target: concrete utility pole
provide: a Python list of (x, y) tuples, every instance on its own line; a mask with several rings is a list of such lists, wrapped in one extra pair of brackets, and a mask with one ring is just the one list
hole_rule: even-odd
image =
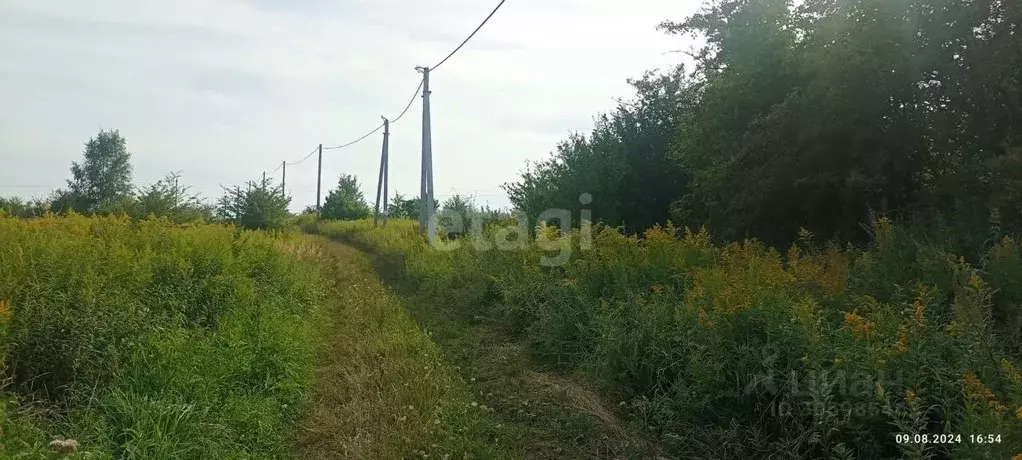
[(385, 124), (383, 154), (384, 171), (383, 184), (383, 191), (382, 195), (383, 203), (383, 226), (386, 227), (389, 217), (388, 185), (389, 181), (389, 121), (384, 117)]
[(286, 161), (282, 163), (282, 187), (281, 185), (282, 193), (282, 198), (286, 198), (286, 190), (285, 192), (286, 184), (286, 165), (287, 167)]
[(316, 208), (317, 214), (321, 214), (321, 208), (320, 204), (321, 194), (321, 186), (322, 164), (322, 151), (323, 149), (322, 144), (319, 144), (318, 149), (318, 162), (317, 183), (317, 187)]
[(374, 227), (378, 226), (378, 220), (380, 216), (380, 212), (381, 196), (383, 200), (384, 220), (384, 226), (387, 220), (387, 192), (388, 170), (389, 131), (389, 121), (385, 117), (381, 117), (384, 121), (384, 129), (379, 176), (375, 206), (374, 219)]
[(433, 179), (430, 112), (429, 67), (417, 67), (423, 74), (423, 110), (422, 133), (422, 174), (420, 190), (421, 209), (420, 214), (420, 233), (424, 230), (431, 245), (435, 240), (436, 231), (434, 213)]

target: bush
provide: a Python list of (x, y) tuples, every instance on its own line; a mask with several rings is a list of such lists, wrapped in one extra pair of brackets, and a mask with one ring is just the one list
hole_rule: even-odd
[(223, 221), (231, 223), (239, 227), (252, 230), (280, 230), (286, 228), (290, 222), (290, 216), (288, 209), (291, 199), (279, 190), (272, 186), (269, 179), (265, 178), (259, 182), (249, 182), (244, 190), (240, 185), (230, 189), (225, 189), (225, 193), (218, 201), (216, 208), (216, 216)]

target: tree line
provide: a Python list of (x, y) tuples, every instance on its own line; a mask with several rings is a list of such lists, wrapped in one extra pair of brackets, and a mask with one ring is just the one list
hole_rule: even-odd
[(680, 22), (666, 21), (658, 27), (667, 34), (701, 37), (705, 44), (691, 53), (696, 67), (651, 72), (631, 82), (637, 96), (599, 118), (591, 134), (572, 134), (544, 161), (528, 166), (519, 180), (503, 185), (514, 205), (532, 215), (548, 208), (579, 209), (579, 194), (591, 193), (593, 214), (605, 223), (636, 232), (669, 220), (679, 225), (708, 228), (715, 237), (728, 241), (753, 237), (778, 246), (792, 243), (801, 227), (839, 241), (861, 242), (870, 238), (865, 224), (873, 213), (892, 217), (970, 252), (983, 245), (990, 227), (1017, 232), (1022, 221), (1022, 45), (1019, 2), (1011, 0), (804, 0), (711, 0), (698, 13)]
[[(86, 143), (81, 162), (73, 162), (70, 169), (71, 179), (66, 180), (66, 187), (51, 192), (48, 197), (25, 200), (18, 197), (0, 198), (0, 214), (26, 218), (43, 216), (47, 213), (76, 213), (86, 215), (122, 214), (138, 219), (150, 217), (165, 217), (176, 223), (210, 222), (231, 223), (246, 229), (278, 229), (287, 226), (293, 217), (288, 210), (292, 200), (270, 179), (251, 181), (239, 186), (225, 187), (221, 196), (212, 202), (190, 191), (190, 187), (181, 185), (181, 172), (172, 172), (149, 186), (139, 187), (133, 184), (133, 169), (126, 139), (116, 130), (102, 130)], [(374, 211), (365, 198), (358, 177), (348, 174), (340, 174), (336, 186), (328, 191), (320, 211), (310, 204), (300, 214), (317, 214), (325, 220), (358, 220), (372, 217)], [(395, 193), (389, 204), (388, 215), (393, 218), (418, 219), (421, 199)], [(475, 206), (471, 198), (455, 195), (442, 204), (434, 202), (434, 207), (465, 215), (466, 223), (472, 213), (493, 211)]]

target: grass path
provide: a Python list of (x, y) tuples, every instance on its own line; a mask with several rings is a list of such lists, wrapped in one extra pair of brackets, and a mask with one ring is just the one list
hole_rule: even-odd
[(335, 324), (327, 325), (326, 347), (322, 356), (313, 405), (300, 444), (300, 458), (461, 458), (582, 459), (658, 458), (652, 448), (617, 419), (609, 404), (572, 379), (538, 371), (532, 365), (523, 347), (482, 324), (432, 299), (421, 298), (403, 277), (399, 264), (334, 241), (325, 245), (336, 262), (337, 275)]
[(486, 411), (473, 402), (471, 394), (452, 369), (443, 362), (440, 350), (407, 313), (400, 300), (382, 284), (364, 254), (350, 247), (335, 243), (325, 243), (325, 247), (334, 264), (336, 283), (333, 287), (331, 323), (323, 325), (324, 346), (320, 354), (311, 406), (298, 443), (298, 457), (303, 459), (498, 458), (518, 458), (514, 450), (500, 439), (502, 432)]

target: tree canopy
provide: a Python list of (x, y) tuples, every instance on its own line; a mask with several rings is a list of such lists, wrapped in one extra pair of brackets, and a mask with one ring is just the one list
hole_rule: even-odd
[(81, 163), (73, 162), (71, 169), (72, 179), (67, 181), (68, 190), (63, 193), (62, 207), (68, 207), (82, 213), (112, 212), (122, 210), (131, 199), (133, 195), (131, 155), (127, 148), (126, 139), (116, 130), (102, 130), (87, 142)]
[(1018, 3), (1000, 0), (805, 0), (711, 0), (698, 14), (679, 22), (665, 22), (659, 27), (668, 34), (700, 36), (706, 44), (692, 54), (697, 64), (692, 72), (649, 74), (635, 82), (636, 99), (599, 118), (590, 136), (574, 134), (561, 144), (551, 158), (527, 169), (519, 180), (505, 186), (515, 206), (533, 216), (545, 208), (579, 209), (578, 194), (591, 192), (593, 216), (635, 232), (670, 219), (680, 225), (708, 227), (715, 236), (727, 240), (755, 237), (779, 246), (793, 241), (801, 227), (811, 229), (815, 234), (844, 241), (862, 241), (869, 237), (863, 226), (871, 213), (882, 213), (932, 229), (951, 226), (960, 244), (973, 247), (986, 236), (971, 237), (968, 228), (983, 227), (994, 217), (1000, 225), (1018, 229), (1022, 223), (1020, 135), (1022, 128), (1022, 40)]
[(372, 216), (372, 211), (365, 199), (363, 193), (356, 177), (352, 175), (342, 174), (339, 178), (337, 187), (329, 192), (325, 199), (322, 211), (322, 217), (326, 219), (351, 220), (364, 219)]

